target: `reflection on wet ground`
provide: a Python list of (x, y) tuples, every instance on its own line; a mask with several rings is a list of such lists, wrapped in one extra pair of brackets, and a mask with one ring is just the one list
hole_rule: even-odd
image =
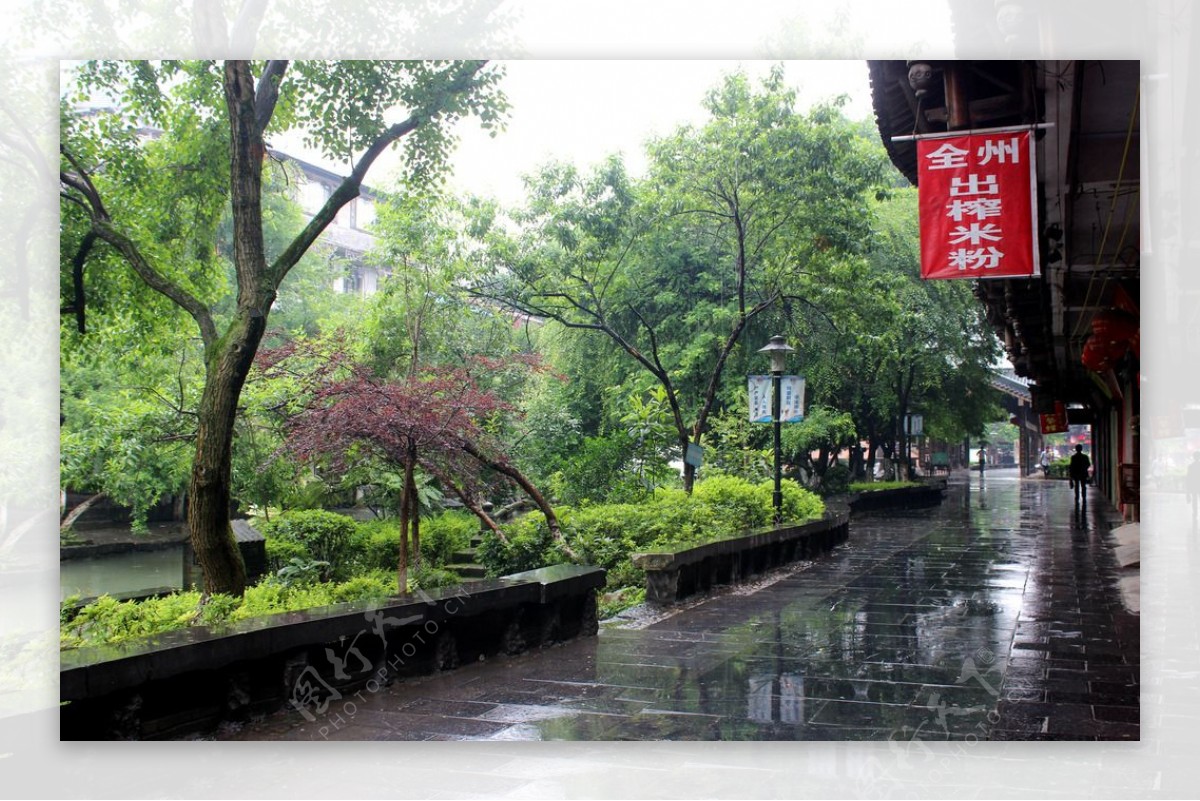
[(956, 477), (941, 508), (855, 516), (849, 542), (824, 558), (783, 571), (779, 580), (753, 592), (725, 592), (640, 628), (606, 625), (599, 635), (529, 654), (472, 665), (447, 674), (363, 691), (313, 723), (287, 711), (219, 734), (222, 739), (817, 740), (1135, 739), (1139, 738), (1139, 618), (1125, 611), (1116, 586), (1117, 570), (1106, 535), (1109, 525), (1095, 509), (1074, 513), (1066, 484), (997, 473)]

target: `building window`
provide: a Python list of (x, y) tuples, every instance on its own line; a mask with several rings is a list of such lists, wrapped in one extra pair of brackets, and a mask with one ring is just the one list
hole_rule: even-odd
[(352, 294), (361, 295), (363, 291), (363, 276), (360, 268), (356, 267), (350, 267), (347, 271), (342, 283), (343, 289), (342, 291), (348, 294)]
[(356, 223), (355, 227), (364, 230), (368, 228), (375, 221), (375, 215), (374, 202), (368, 198), (360, 196), (356, 201), (357, 207)]

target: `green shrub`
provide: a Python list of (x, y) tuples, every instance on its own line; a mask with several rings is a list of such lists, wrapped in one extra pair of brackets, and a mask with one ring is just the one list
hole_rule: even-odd
[(849, 466), (839, 463), (829, 466), (821, 477), (820, 486), (820, 494), (826, 497), (847, 492), (850, 484), (851, 475)]
[[(712, 508), (718, 520), (723, 528), (738, 522), (744, 528), (756, 528), (769, 524), (772, 513), (769, 494), (767, 506), (763, 508), (760, 495), (756, 490), (757, 485), (732, 475), (723, 475), (697, 482), (693, 490), (694, 499)], [(766, 486), (774, 487), (769, 481)]]
[(355, 522), (346, 516), (322, 510), (298, 510), (283, 513), (273, 520), (262, 524), (262, 530), (270, 548), (271, 539), (299, 544), (304, 549), (303, 553), (292, 555), (314, 561), (326, 562), (329, 566), (322, 576), (322, 580), (329, 580), (336, 576), (349, 576), (349, 571), (345, 559), (348, 553), (348, 546), (355, 529)]
[(171, 630), (189, 625), (198, 615), (201, 594), (197, 592), (182, 592), (159, 598), (153, 598), (142, 601), (118, 601), (106, 595), (83, 607), (60, 631), (61, 647), (75, 647), (92, 644), (114, 644)]
[[(350, 575), (376, 570), (395, 571), (399, 561), (399, 524), (396, 518), (358, 523), (347, 545), (347, 559)], [(477, 519), (472, 514), (459, 511), (449, 511), (421, 519), (420, 527), (420, 550), (423, 563), (439, 568), (450, 562), (454, 552), (468, 548), (472, 537), (478, 529)]]
[[(564, 562), (566, 558), (557, 547), (541, 512), (534, 512), (519, 518), (502, 527), (508, 542), (503, 542), (492, 533), (486, 533), (477, 553), (477, 557), (490, 576), (500, 576)], [(564, 519), (560, 511), (560, 523)]]
[(645, 602), (645, 587), (624, 586), (611, 592), (604, 593), (600, 596), (597, 610), (599, 619), (604, 620), (610, 618), (624, 610)]
[[(782, 499), (782, 515), (785, 523), (797, 523), (820, 518), (825, 513), (825, 504), (818, 495), (802, 487), (798, 483), (787, 481), (781, 485)], [(768, 513), (768, 522), (771, 518), (773, 510), (772, 504), (773, 482), (765, 482), (758, 485), (758, 489), (764, 498), (766, 507), (772, 511)]]
[(856, 482), (849, 485), (848, 489), (853, 492), (868, 492), (902, 488), (920, 486), (920, 482), (910, 481), (876, 481), (872, 482)]
[(453, 552), (469, 548), (472, 537), (479, 531), (479, 520), (472, 513), (459, 511), (448, 511), (421, 521), (420, 538), (421, 555), (425, 564), (436, 568), (452, 562)]
[(198, 621), (206, 626), (215, 626), (230, 620), (234, 613), (241, 604), (241, 599), (226, 594), (216, 594), (209, 597), (200, 609)]
[(360, 522), (356, 525), (347, 547), (347, 559), (351, 572), (356, 575), (376, 570), (395, 571), (399, 561), (399, 530), (398, 521), (391, 519)]
[(422, 563), (409, 577), (410, 590), (431, 590), (446, 587), (455, 586), (463, 582), (457, 573)]
[(287, 587), (301, 586), (318, 583), (323, 575), (328, 574), (330, 566), (327, 562), (296, 557), (292, 559), (289, 563), (276, 572), (276, 578), (279, 583)]
[(386, 598), (397, 594), (396, 578), (377, 573), (375, 574), (357, 576), (334, 586), (331, 593), (332, 601), (336, 603)]
[(295, 560), (308, 560), (312, 558), (308, 549), (301, 543), (290, 540), (267, 537), (265, 544), (268, 567), (271, 573), (277, 573)]
[[(644, 583), (644, 572), (633, 567), (629, 556), (636, 551), (676, 548), (724, 537), (769, 524), (773, 516), (773, 483), (769, 481), (756, 484), (725, 474), (698, 482), (691, 497), (677, 489), (658, 490), (647, 502), (592, 505), (574, 509), (561, 507), (557, 510), (564, 537), (580, 562), (604, 567), (608, 572), (607, 584), (610, 591)], [(561, 550), (554, 545), (541, 513), (526, 515), (505, 528), (509, 541), (506, 545), (494, 537), (486, 536), (479, 555), (492, 576), (536, 568), (564, 560)], [(817, 495), (790, 481), (781, 486), (784, 518), (792, 523), (821, 517), (825, 505)]]
[[(242, 598), (218, 594), (209, 597), (201, 604), (201, 593), (194, 591), (138, 601), (118, 601), (106, 595), (82, 608), (72, 617), (64, 615), (60, 631), (60, 648), (115, 644), (197, 624), (215, 626), (257, 617), (327, 606), (338, 603), (388, 598), (397, 595), (394, 572), (374, 571), (339, 583), (309, 583), (288, 585), (271, 576), (248, 589)], [(417, 580), (409, 580), (414, 590), (422, 580), (421, 587), (444, 586), (441, 582), (457, 581), (457, 577), (448, 580), (444, 571), (432, 571), (426, 574), (417, 571)]]

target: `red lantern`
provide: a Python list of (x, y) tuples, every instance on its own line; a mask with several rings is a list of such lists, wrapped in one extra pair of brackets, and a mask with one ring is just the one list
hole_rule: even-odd
[[(1120, 343), (1128, 343), (1139, 331), (1138, 321), (1134, 316), (1125, 311), (1114, 309), (1109, 309), (1097, 313), (1092, 320), (1092, 329), (1094, 337), (1098, 339), (1104, 344), (1111, 346)], [(1120, 351), (1123, 355), (1124, 348)]]
[(1086, 368), (1094, 372), (1100, 373), (1109, 370), (1121, 354), (1114, 355), (1105, 344), (1099, 341), (1096, 336), (1092, 336), (1085, 342), (1081, 356), (1081, 361)]

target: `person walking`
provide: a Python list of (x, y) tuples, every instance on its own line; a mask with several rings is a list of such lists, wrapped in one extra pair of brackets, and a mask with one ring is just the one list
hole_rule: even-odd
[(1039, 465), (1043, 473), (1044, 478), (1048, 478), (1050, 466), (1050, 457), (1047, 449), (1042, 449), (1042, 450), (1039, 456)]
[(1194, 451), (1192, 457), (1192, 462), (1189, 464), (1186, 476), (1186, 488), (1187, 496), (1191, 505), (1193, 514), (1193, 522), (1197, 520), (1198, 503), (1200, 503), (1200, 451)]
[(1075, 452), (1070, 458), (1069, 469), (1069, 479), (1074, 491), (1075, 502), (1078, 506), (1081, 500), (1086, 504), (1086, 487), (1091, 463), (1089, 457), (1083, 453), (1083, 445), (1076, 445)]

